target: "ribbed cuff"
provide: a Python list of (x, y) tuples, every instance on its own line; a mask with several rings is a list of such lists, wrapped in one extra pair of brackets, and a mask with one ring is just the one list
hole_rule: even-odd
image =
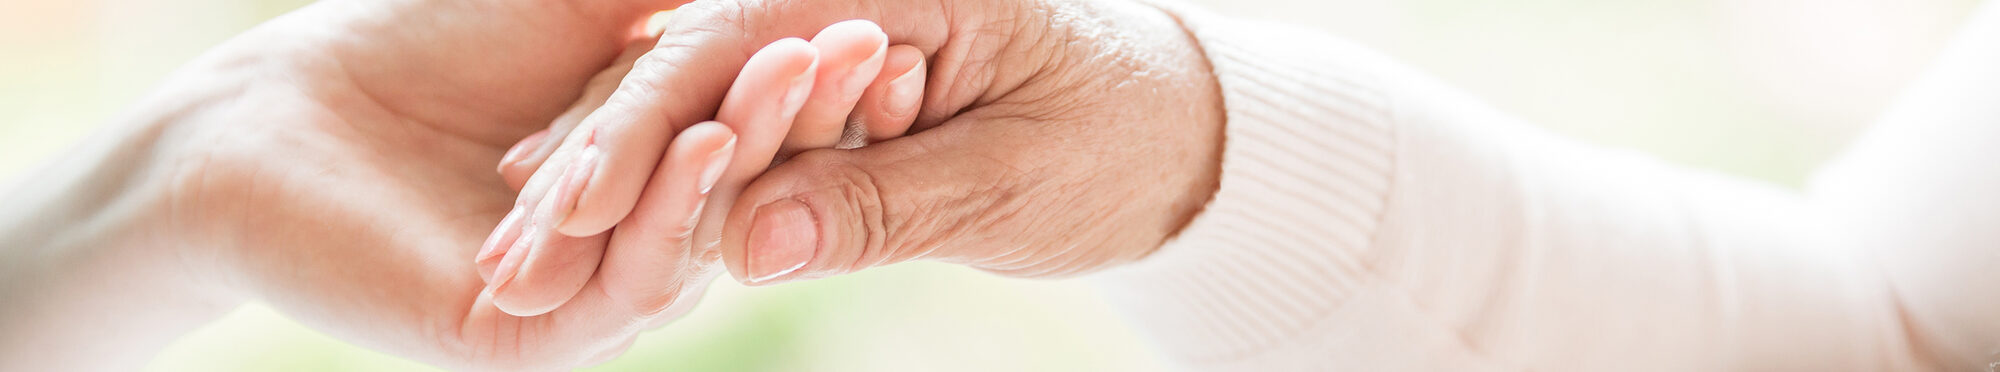
[(1212, 201), (1180, 236), (1143, 261), (1101, 274), (1112, 300), (1130, 311), (1138, 325), (1152, 334), (1169, 357), (1183, 363), (1225, 365), (1277, 349), (1321, 323), (1369, 280), (1368, 248), (1380, 218), (1396, 162), (1394, 132), (1389, 120), (1388, 102), (1366, 71), (1382, 58), (1350, 43), (1321, 36), (1319, 31), (1227, 20), (1171, 3), (1154, 2), (1182, 20), (1203, 46), (1221, 86), (1227, 115), (1220, 187)]

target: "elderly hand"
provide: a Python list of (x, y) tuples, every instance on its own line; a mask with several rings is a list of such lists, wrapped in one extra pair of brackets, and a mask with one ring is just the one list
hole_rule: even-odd
[[(666, 125), (608, 130), (602, 119), (620, 114), (590, 114), (604, 102), (629, 99), (631, 92), (615, 94), (610, 83), (586, 93), (586, 99), (552, 125), (549, 133), (530, 136), (513, 149), (498, 168), (511, 185), (524, 186), (513, 211), (503, 220), (475, 258), (488, 281), (496, 305), (514, 315), (542, 314), (561, 305), (593, 278), (603, 279), (615, 299), (647, 315), (671, 306), (690, 285), (705, 285), (717, 257), (694, 255), (689, 234), (710, 194), (735, 195), (749, 177), (765, 170), (774, 158), (806, 149), (861, 146), (867, 139), (899, 136), (911, 125), (924, 78), (921, 53), (907, 45), (889, 46), (881, 29), (871, 22), (856, 20), (832, 24), (807, 41), (788, 37), (765, 46), (745, 62), (714, 115), (717, 120), (675, 130)], [(603, 198), (581, 198), (578, 189), (584, 185), (644, 184), (644, 194), (621, 205)], [(648, 172), (592, 172), (597, 165), (636, 162), (657, 161)], [(628, 60), (605, 72), (615, 79), (633, 68)], [(714, 132), (744, 133), (739, 137), (704, 139)]]
[[(693, 233), (695, 257), (718, 254), (738, 278), (752, 285), (818, 277), (919, 258), (953, 262), (1014, 276), (1061, 276), (1086, 272), (1145, 256), (1187, 222), (1213, 192), (1217, 179), (1222, 114), (1218, 88), (1198, 47), (1173, 18), (1156, 8), (1125, 2), (985, 0), (981, 1), (857, 0), (810, 1), (699, 1), (677, 11), (668, 31), (588, 124), (601, 133), (619, 133), (591, 144), (604, 153), (658, 153), (657, 134), (704, 119), (722, 100), (719, 94), (732, 81), (714, 73), (742, 65), (756, 47), (780, 38), (806, 36), (822, 25), (845, 19), (869, 19), (881, 23), (891, 43), (910, 44), (929, 57), (931, 76), (913, 129), (920, 133), (849, 150), (807, 150), (761, 175), (738, 174), (722, 183), (751, 182), (740, 195), (717, 192)], [(635, 182), (585, 184), (573, 216), (589, 215), (584, 234), (618, 220), (624, 211), (599, 212), (593, 203), (628, 207), (645, 185)], [(657, 156), (596, 164), (596, 174), (650, 174)], [(572, 147), (540, 172), (561, 175), (564, 154), (582, 152)], [(586, 141), (570, 141), (563, 146), (583, 147)]]

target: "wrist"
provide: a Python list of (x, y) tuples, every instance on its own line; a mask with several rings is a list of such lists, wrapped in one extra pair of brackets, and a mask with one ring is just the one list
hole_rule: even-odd
[(1144, 7), (1161, 15), (1162, 23), (1172, 27), (1163, 27), (1179, 47), (1170, 49), (1182, 51), (1171, 60), (1179, 62), (1172, 65), (1183, 67), (1177, 71), (1186, 93), (1181, 95), (1188, 110), (1187, 119), (1188, 142), (1181, 144), (1191, 155), (1183, 165), (1191, 177), (1185, 187), (1186, 192), (1173, 199), (1174, 203), (1169, 209), (1179, 216), (1170, 227), (1166, 240), (1171, 240), (1185, 230), (1213, 199), (1220, 188), (1227, 116), (1221, 85), (1205, 50), (1181, 14), (1170, 7), (1151, 2), (1141, 2)]
[(15, 336), (0, 343), (0, 369), (47, 369), (42, 367), (125, 369), (142, 365), (151, 352), (235, 305), (231, 297), (217, 290), (202, 273), (213, 272), (191, 257), (181, 230), (174, 229), (177, 205), (171, 192), (176, 150), (164, 140), (174, 127), (164, 121), (143, 121), (115, 125), (24, 178), (6, 194), (8, 208), (0, 211), (0, 273), (0, 302), (19, 304), (0, 309), (0, 332)]

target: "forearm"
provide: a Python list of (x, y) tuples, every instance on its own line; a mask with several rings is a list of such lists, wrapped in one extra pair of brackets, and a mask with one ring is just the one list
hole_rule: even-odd
[(1172, 354), (1211, 369), (1318, 369), (1328, 364), (1368, 370), (1586, 370), (1625, 369), (1874, 370), (1906, 368), (1913, 359), (1892, 299), (1878, 272), (1855, 252), (1836, 249), (1817, 211), (1794, 193), (1671, 166), (1626, 152), (1601, 149), (1555, 138), (1362, 48), (1306, 30), (1212, 19), (1194, 22), (1222, 81), (1229, 117), (1222, 186), (1214, 201), (1179, 240), (1112, 280), (1124, 302), (1141, 308), (1142, 323), (1158, 329)]
[(1823, 207), (1845, 237), (1839, 245), (1867, 253), (1871, 264), (1879, 265), (1896, 296), (1914, 343), (1923, 346), (1922, 355), (1942, 370), (2000, 370), (2000, 297), (2000, 228), (2000, 169), (1991, 164), (2000, 154), (2000, 107), (1994, 104), (2000, 93), (2000, 3), (1986, 2), (1924, 76), (1916, 80), (1871, 130), (1856, 140), (1854, 146), (1817, 174), (1808, 188), (1815, 204)]
[(166, 343), (226, 310), (230, 303), (195, 276), (201, 258), (188, 256), (174, 222), (175, 202), (170, 196), (175, 174), (162, 138), (170, 135), (164, 123), (146, 122), (120, 126), (102, 133), (43, 168), (26, 175), (8, 189), (0, 216), (0, 301), (0, 332), (0, 370), (93, 370), (138, 368)]
[(1385, 268), (1383, 280), (1403, 289), (1424, 315), (1455, 330), (1475, 352), (1533, 369), (1596, 370), (1644, 366), (1666, 370), (1911, 370), (1917, 363), (1892, 296), (1879, 270), (1860, 253), (1840, 244), (1845, 232), (1829, 228), (1824, 210), (1791, 191), (1666, 164), (1643, 155), (1572, 143), (1524, 126), (1473, 101), (1442, 91), (1435, 83), (1405, 82), (1398, 86), (1439, 89), (1407, 93), (1431, 102), (1401, 102), (1396, 120), (1400, 127), (1397, 174), (1373, 246)]

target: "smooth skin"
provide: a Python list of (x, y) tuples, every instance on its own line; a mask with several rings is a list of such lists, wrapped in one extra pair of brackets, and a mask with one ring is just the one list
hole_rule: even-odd
[[(546, 128), (582, 97), (588, 80), (615, 62), (628, 43), (649, 38), (638, 30), (649, 15), (679, 5), (676, 1), (498, 1), (354, 0), (315, 3), (249, 30), (190, 63), (116, 123), (3, 194), (8, 208), (0, 212), (0, 304), (0, 370), (135, 370), (168, 341), (248, 300), (266, 303), (307, 326), (360, 345), (451, 369), (548, 370), (584, 366), (619, 354), (639, 331), (672, 319), (689, 308), (710, 275), (696, 275), (662, 312), (640, 313), (600, 278), (586, 281), (562, 309), (531, 317), (512, 316), (497, 309), (470, 259), (512, 204), (517, 192), (492, 171), (509, 146)], [(718, 77), (733, 77), (742, 65), (709, 66)], [(727, 86), (689, 95), (722, 96)]]

